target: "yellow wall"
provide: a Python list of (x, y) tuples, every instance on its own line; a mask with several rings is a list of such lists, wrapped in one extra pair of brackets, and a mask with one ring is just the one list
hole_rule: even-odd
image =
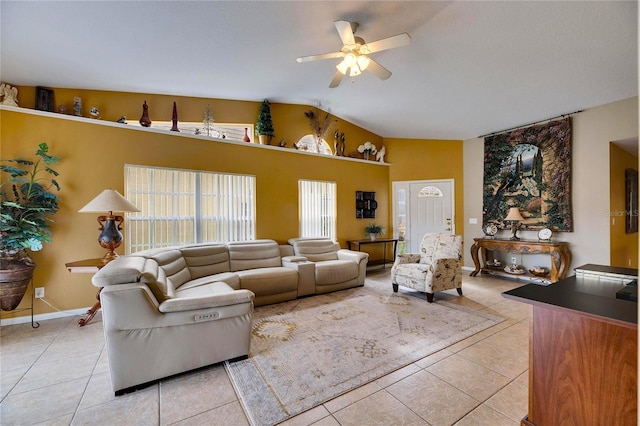
[[(202, 122), (205, 109), (209, 104), (215, 121), (219, 123), (238, 123), (255, 124), (259, 115), (260, 102), (228, 100), (153, 94), (129, 93), (55, 88), (54, 93), (54, 102), (56, 109), (60, 105), (65, 105), (72, 114), (74, 97), (81, 97), (84, 116), (89, 118), (89, 109), (94, 106), (100, 110), (101, 120), (115, 122), (122, 116), (126, 117), (129, 125), (139, 126), (138, 121), (142, 113), (142, 105), (145, 100), (149, 107), (149, 115), (152, 121), (171, 121), (173, 102), (176, 101), (179, 121), (188, 122)], [(275, 133), (272, 144), (276, 144), (283, 138), (289, 148), (303, 136), (310, 133), (309, 122), (303, 113), (311, 109), (317, 111), (314, 106), (271, 103), (271, 112)], [(346, 144), (345, 155), (357, 151), (357, 147), (368, 140), (379, 147), (383, 144), (381, 137), (337, 117), (332, 117), (338, 120), (327, 136), (327, 141), (333, 149), (333, 133), (336, 129), (345, 134)], [(18, 98), (19, 105), (24, 108), (35, 108), (35, 87), (19, 87)], [(252, 142), (256, 136), (250, 135)]]
[[(364, 238), (365, 220), (355, 218), (355, 190), (375, 191), (380, 206), (388, 206), (389, 166), (370, 162), (299, 153), (286, 149), (249, 144), (216, 142), (206, 138), (145, 129), (136, 124), (127, 126), (62, 116), (58, 114), (5, 109), (0, 111), (1, 133), (0, 153), (3, 158), (32, 157), (39, 142), (48, 141), (52, 154), (64, 158), (58, 167), (62, 204), (53, 226), (53, 242), (46, 245), (42, 251), (33, 253), (36, 262), (35, 287), (45, 287), (45, 299), (59, 310), (68, 310), (86, 307), (94, 304), (96, 288), (90, 285), (90, 274), (69, 274), (64, 263), (82, 259), (101, 257), (104, 252), (97, 244), (97, 214), (76, 212), (104, 189), (111, 188), (124, 192), (124, 163), (238, 173), (255, 174), (257, 181), (257, 218), (256, 237), (274, 239), (281, 243), (298, 235), (298, 179), (311, 179), (336, 181), (338, 190), (338, 241), (346, 248), (345, 240)], [(304, 112), (310, 107), (273, 104), (274, 125), (284, 128), (292, 141), (309, 132)], [(347, 140), (369, 140), (380, 145), (381, 138), (340, 120), (337, 128), (348, 130)], [(243, 103), (237, 116), (225, 116), (219, 120), (235, 122), (246, 120), (255, 121), (260, 103)], [(379, 208), (377, 221), (388, 229), (390, 221), (387, 209)], [(36, 299), (35, 314), (51, 312), (51, 308)], [(229, 101), (229, 108), (219, 107), (220, 111), (234, 109), (237, 102)], [(287, 127), (285, 117), (289, 117), (291, 125)], [(29, 306), (25, 299), (20, 307)], [(140, 95), (140, 99), (156, 99)]]
[[(463, 141), (447, 140), (411, 139), (385, 138), (384, 142), (387, 154), (386, 159), (391, 165), (389, 173), (389, 194), (392, 194), (391, 189), (392, 182), (418, 180), (453, 179), (455, 187), (455, 226), (458, 234), (463, 234), (464, 224), (463, 155)], [(389, 218), (392, 213), (390, 203), (389, 208)]]
[(638, 170), (638, 158), (630, 154), (613, 144), (610, 144), (610, 210), (611, 215), (610, 226), (610, 266), (638, 268), (638, 233), (626, 234), (625, 229), (625, 170), (629, 168)]

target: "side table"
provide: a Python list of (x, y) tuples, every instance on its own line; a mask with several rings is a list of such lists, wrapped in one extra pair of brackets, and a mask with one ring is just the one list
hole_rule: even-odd
[[(101, 258), (94, 259), (87, 259), (64, 264), (70, 273), (95, 273), (108, 263)], [(86, 317), (78, 320), (78, 327), (84, 326), (92, 320), (101, 307), (100, 298), (100, 293), (102, 289), (101, 287), (96, 294), (97, 301), (86, 313)]]
[[(369, 239), (357, 240), (351, 240), (347, 241), (348, 247), (350, 250), (354, 250), (361, 251), (361, 245), (372, 244), (383, 244), (383, 258), (378, 260), (369, 261), (368, 265), (381, 265), (385, 268), (386, 263), (392, 263), (395, 261), (398, 239), (382, 239), (378, 238), (374, 240)], [(393, 256), (389, 261), (386, 257), (387, 253), (387, 243), (393, 243)]]

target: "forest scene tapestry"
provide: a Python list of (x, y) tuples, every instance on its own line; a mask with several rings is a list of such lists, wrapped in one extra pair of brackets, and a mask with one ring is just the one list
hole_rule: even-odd
[(556, 231), (573, 231), (573, 225), (571, 203), (571, 130), (570, 117), (520, 129), (485, 138), (484, 147), (483, 225), (493, 223), (500, 229), (508, 228), (504, 222), (510, 207), (519, 207), (522, 216), (525, 220), (521, 224), (521, 229), (536, 230), (546, 228)]

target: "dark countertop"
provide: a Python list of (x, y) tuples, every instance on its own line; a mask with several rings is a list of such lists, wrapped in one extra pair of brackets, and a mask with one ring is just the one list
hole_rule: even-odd
[(637, 270), (625, 268), (619, 268), (624, 276), (612, 280), (609, 274), (613, 270), (597, 265), (586, 265), (580, 268), (596, 272), (602, 268), (607, 274), (600, 277), (596, 275), (572, 276), (547, 286), (530, 284), (502, 293), (503, 297), (529, 304), (564, 309), (605, 321), (631, 328), (637, 328), (638, 304), (632, 301), (617, 299), (615, 293), (631, 281), (628, 276), (637, 276)]

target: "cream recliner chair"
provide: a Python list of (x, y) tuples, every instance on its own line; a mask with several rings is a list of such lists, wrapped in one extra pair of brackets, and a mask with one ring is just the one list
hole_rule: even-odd
[(365, 281), (368, 258), (368, 253), (342, 249), (339, 244), (328, 238), (316, 237), (318, 238), (293, 238), (288, 241), (293, 247), (295, 256), (302, 257), (315, 264), (315, 293), (320, 294), (364, 285)]
[(391, 276), (393, 291), (397, 293), (399, 285), (426, 293), (427, 301), (432, 303), (435, 292), (457, 288), (458, 295), (462, 295), (462, 236), (445, 233), (431, 233), (424, 236), (420, 246), (420, 253), (407, 253), (398, 255), (391, 270)]

